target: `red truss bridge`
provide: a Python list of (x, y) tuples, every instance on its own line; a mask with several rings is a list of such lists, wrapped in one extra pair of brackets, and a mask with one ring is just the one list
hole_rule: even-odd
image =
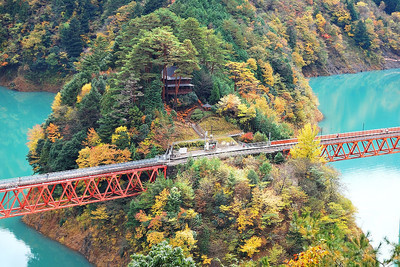
[[(266, 153), (275, 153), (281, 151), (287, 152), (290, 148), (297, 144), (297, 139), (288, 139), (269, 142), (232, 146), (209, 151), (196, 151), (179, 155), (169, 150), (165, 155), (150, 159), (110, 165), (30, 176), (0, 180), (0, 219), (12, 217), (98, 202), (135, 196), (146, 190), (145, 186), (146, 182), (152, 182), (159, 176), (166, 178), (167, 167), (185, 163), (189, 158), (212, 157), (219, 157), (223, 158), (233, 156)], [(323, 147), (322, 156), (326, 158), (328, 162), (396, 153), (400, 153), (400, 127), (383, 129), (318, 136)]]

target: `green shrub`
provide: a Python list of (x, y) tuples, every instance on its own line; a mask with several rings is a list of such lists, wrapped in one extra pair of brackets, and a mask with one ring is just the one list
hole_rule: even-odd
[(197, 121), (201, 120), (205, 115), (204, 112), (199, 109), (195, 109), (191, 116), (191, 118), (192, 120)]
[(254, 135), (253, 142), (263, 142), (267, 141), (267, 139), (266, 135), (259, 132), (256, 132)]

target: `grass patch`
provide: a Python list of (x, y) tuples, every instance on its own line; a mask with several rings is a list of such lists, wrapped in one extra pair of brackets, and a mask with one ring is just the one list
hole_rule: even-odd
[(213, 116), (206, 118), (199, 123), (199, 124), (202, 128), (204, 131), (208, 131), (209, 134), (211, 134), (211, 125), (212, 127), (212, 133), (214, 136), (236, 134), (242, 132), (239, 127), (230, 123), (225, 120), (225, 118)]
[(200, 138), (192, 128), (193, 127), (188, 126), (178, 122), (175, 122), (176, 131), (177, 135), (172, 141), (180, 141), (189, 140), (198, 139)]

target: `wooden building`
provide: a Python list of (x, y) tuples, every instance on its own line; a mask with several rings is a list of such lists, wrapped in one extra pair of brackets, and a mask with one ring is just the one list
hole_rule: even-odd
[(176, 76), (175, 72), (177, 68), (173, 66), (171, 66), (162, 71), (162, 77), (163, 87), (162, 98), (165, 102), (173, 98), (175, 98), (175, 102), (178, 95), (182, 95), (187, 94), (193, 91), (194, 86), (191, 82), (192, 78)]

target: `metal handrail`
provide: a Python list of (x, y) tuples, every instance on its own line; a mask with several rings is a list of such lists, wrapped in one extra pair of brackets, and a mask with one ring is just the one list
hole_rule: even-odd
[[(154, 158), (100, 166), (49, 173), (8, 179), (0, 180), (0, 188), (11, 188), (28, 185), (36, 183), (43, 183), (70, 179), (105, 174), (112, 172), (116, 172), (159, 165), (171, 165), (176, 161), (181, 161), (191, 157), (197, 158), (198, 157), (220, 156), (226, 154), (241, 154), (258, 153), (263, 151), (268, 152), (274, 152), (289, 149), (297, 143), (298, 139), (287, 139), (275, 141), (254, 143), (220, 149), (216, 151), (206, 151), (190, 153), (176, 156), (167, 160), (168, 155), (157, 156)], [(394, 127), (392, 128), (335, 134), (324, 135), (315, 138), (321, 140), (321, 144), (327, 145), (336, 143), (338, 141), (354, 142), (363, 140), (366, 136), (370, 137), (374, 136), (375, 138), (400, 136), (400, 127)]]

